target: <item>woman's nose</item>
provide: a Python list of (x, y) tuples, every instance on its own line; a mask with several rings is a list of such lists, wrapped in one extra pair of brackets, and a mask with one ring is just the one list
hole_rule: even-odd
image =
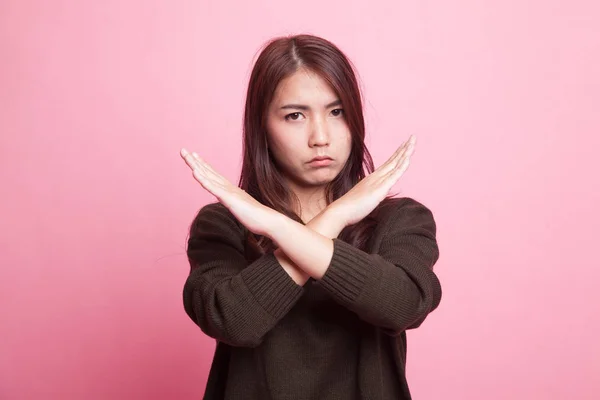
[(310, 139), (310, 146), (321, 146), (328, 145), (330, 140), (329, 135), (328, 128), (325, 121), (317, 121), (313, 124)]

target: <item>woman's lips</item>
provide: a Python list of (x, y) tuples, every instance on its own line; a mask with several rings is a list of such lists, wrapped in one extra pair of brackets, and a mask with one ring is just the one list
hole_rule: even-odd
[(311, 166), (316, 167), (324, 167), (329, 165), (334, 161), (330, 158), (316, 158), (309, 162), (310, 167)]

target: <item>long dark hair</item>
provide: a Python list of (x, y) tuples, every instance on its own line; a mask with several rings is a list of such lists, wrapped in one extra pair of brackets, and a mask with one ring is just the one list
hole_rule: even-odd
[[(373, 159), (365, 145), (365, 127), (361, 94), (352, 64), (342, 51), (328, 40), (312, 35), (303, 34), (292, 36), (275, 38), (266, 43), (262, 49), (252, 70), (248, 85), (243, 122), (243, 163), (238, 186), (263, 204), (301, 223), (301, 219), (294, 210), (298, 209), (299, 202), (296, 196), (288, 187), (280, 171), (273, 161), (267, 146), (267, 111), (279, 82), (302, 68), (317, 74), (329, 84), (341, 100), (347, 124), (351, 133), (352, 143), (349, 158), (338, 176), (326, 185), (325, 194), (327, 206), (342, 196), (367, 175), (374, 171)], [(374, 213), (358, 223), (347, 227), (341, 232), (339, 238), (361, 249), (366, 248), (370, 231), (373, 229), (375, 221)], [(255, 235), (248, 231), (248, 242), (261, 253), (274, 249), (274, 245), (269, 238)]]

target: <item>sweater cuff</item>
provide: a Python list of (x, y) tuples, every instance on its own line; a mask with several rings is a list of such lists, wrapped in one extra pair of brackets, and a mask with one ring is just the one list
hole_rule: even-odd
[(302, 286), (298, 285), (287, 273), (280, 264), (272, 252), (264, 255), (253, 263), (241, 271), (240, 274), (243, 281), (256, 300), (269, 314), (278, 319), (283, 317), (293, 306), (302, 295), (304, 290)]
[(370, 268), (372, 261), (367, 254), (355, 248), (351, 245), (335, 237), (333, 241), (334, 246), (333, 255), (327, 270), (319, 282), (321, 286), (327, 290), (342, 303), (349, 304), (354, 303), (361, 293), (370, 278), (367, 274), (375, 274), (378, 270), (374, 268)]

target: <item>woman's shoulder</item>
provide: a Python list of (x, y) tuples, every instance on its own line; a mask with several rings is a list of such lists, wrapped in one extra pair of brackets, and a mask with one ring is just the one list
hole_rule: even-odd
[(380, 212), (384, 213), (389, 212), (397, 212), (408, 211), (412, 209), (429, 209), (423, 203), (411, 197), (388, 197), (379, 204)]
[(220, 226), (235, 230), (242, 230), (242, 227), (233, 214), (221, 203), (217, 201), (217, 202), (208, 203), (201, 207), (197, 213), (190, 227), (190, 232), (192, 233), (207, 229), (214, 229), (220, 227)]
[(381, 202), (378, 208), (379, 208), (376, 218), (379, 223), (390, 224), (405, 224), (410, 221), (412, 223), (428, 223), (435, 226), (435, 223), (433, 213), (424, 203), (411, 197), (388, 197)]
[(221, 203), (217, 201), (217, 202), (208, 203), (201, 207), (198, 212), (198, 215), (204, 215), (208, 213), (218, 213), (222, 215), (231, 214), (227, 208)]

